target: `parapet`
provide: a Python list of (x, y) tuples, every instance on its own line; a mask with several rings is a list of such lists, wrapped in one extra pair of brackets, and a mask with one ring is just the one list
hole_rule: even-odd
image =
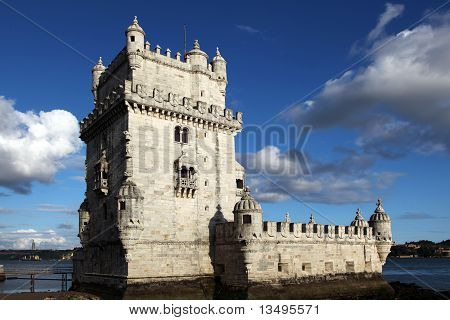
[[(372, 227), (362, 227), (335, 225), (311, 224), (307, 224), (284, 222), (264, 221), (263, 224), (262, 238), (254, 241), (273, 241), (324, 242), (338, 243), (345, 242), (364, 243), (371, 242), (375, 242)], [(227, 242), (237, 239), (234, 230), (234, 222), (229, 222), (225, 224), (216, 225), (216, 241), (221, 242)]]

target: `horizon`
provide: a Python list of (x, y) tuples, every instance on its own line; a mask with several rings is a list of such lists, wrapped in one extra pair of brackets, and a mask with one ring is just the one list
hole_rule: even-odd
[[(349, 225), (359, 207), (367, 221), (374, 210), (377, 198), (382, 197), (384, 207), (392, 219), (393, 237), (396, 244), (429, 240), (438, 243), (449, 239), (450, 200), (448, 195), (450, 176), (450, 110), (450, 5), (435, 1), (420, 4), (413, 1), (359, 3), (347, 0), (346, 6), (330, 1), (324, 6), (312, 3), (264, 4), (257, 13), (252, 2), (227, 4), (220, 15), (214, 15), (210, 5), (178, 3), (179, 10), (170, 10), (174, 4), (136, 2), (118, 10), (118, 2), (100, 3), (36, 3), (0, 1), (0, 26), (4, 29), (4, 41), (10, 49), (3, 52), (0, 109), (3, 116), (0, 120), (0, 250), (29, 248), (33, 238), (39, 250), (69, 250), (79, 246), (77, 211), (85, 193), (84, 170), (85, 146), (78, 138), (78, 124), (92, 109), (91, 70), (101, 56), (105, 65), (109, 64), (125, 45), (124, 31), (136, 15), (153, 48), (159, 43), (161, 50), (184, 51), (184, 25), (187, 25), (187, 51), (198, 38), (202, 49), (212, 58), (218, 46), (227, 63), (228, 75), (227, 106), (244, 113), (244, 130), (236, 138), (236, 154), (247, 169), (247, 183), (262, 206), (265, 220), (281, 221), (288, 211), (293, 222), (305, 223), (313, 211), (319, 224)], [(279, 129), (284, 139), (270, 135)], [(289, 139), (291, 127), (296, 133), (295, 139)], [(259, 139), (251, 138), (255, 131)]]

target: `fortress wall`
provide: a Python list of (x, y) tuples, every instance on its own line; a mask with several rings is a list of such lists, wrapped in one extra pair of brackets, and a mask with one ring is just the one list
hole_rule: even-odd
[(128, 274), (129, 278), (141, 278), (141, 281), (154, 281), (161, 278), (186, 277), (204, 276), (207, 275), (211, 276), (213, 272), (210, 255), (210, 246), (209, 242), (198, 242), (191, 241), (187, 242), (143, 242), (130, 251), (130, 258), (128, 270)]
[(352, 273), (381, 273), (381, 264), (374, 244), (336, 243), (310, 243), (287, 241), (275, 241), (253, 240), (243, 247), (237, 242), (233, 245), (232, 243), (220, 244), (216, 247), (218, 257), (216, 264), (221, 265), (217, 274), (221, 276), (223, 283), (236, 286), (242, 278), (242, 274), (248, 269), (247, 278), (248, 282), (267, 282), (294, 281), (298, 278), (306, 277)]
[(349, 273), (381, 273), (382, 265), (380, 261), (371, 228), (358, 228), (347, 226), (327, 226), (315, 224), (301, 224), (281, 222), (264, 222), (265, 228), (260, 238), (248, 239), (239, 239), (235, 233), (234, 222), (217, 225), (216, 240), (216, 274), (221, 276), (222, 280), (229, 285), (237, 285), (248, 268), (247, 279), (251, 282), (276, 282), (304, 277), (330, 275)]

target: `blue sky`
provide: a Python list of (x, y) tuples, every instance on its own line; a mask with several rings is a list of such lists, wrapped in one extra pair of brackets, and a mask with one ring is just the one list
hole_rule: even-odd
[[(397, 242), (425, 239), (438, 241), (449, 238), (450, 141), (449, 126), (450, 61), (448, 29), (450, 4), (434, 12), (444, 1), (404, 1), (388, 4), (383, 1), (280, 1), (271, 3), (253, 2), (149, 2), (79, 1), (75, 2), (51, 1), (6, 1), (0, 0), (0, 25), (3, 43), (0, 85), (0, 106), (10, 117), (3, 117), (0, 139), (0, 247), (25, 247), (31, 237), (39, 239), (39, 246), (65, 248), (77, 245), (77, 210), (84, 194), (83, 149), (73, 137), (75, 117), (80, 120), (93, 108), (90, 70), (100, 55), (107, 64), (124, 46), (124, 31), (136, 14), (151, 44), (183, 52), (183, 24), (187, 25), (188, 50), (194, 39), (199, 39), (202, 49), (212, 56), (217, 45), (228, 62), (227, 104), (235, 110), (243, 111), (246, 125), (312, 127), (312, 131), (302, 150), (312, 171), (308, 176), (279, 174), (249, 175), (248, 182), (253, 187), (255, 196), (262, 201), (266, 219), (281, 219), (288, 210), (293, 220), (305, 222), (311, 211), (316, 211), (316, 220), (323, 223), (348, 224), (359, 206), (367, 219), (374, 209), (377, 197), (381, 196), (393, 220), (394, 237)], [(23, 135), (29, 134), (32, 123), (39, 129), (43, 118), (50, 127), (67, 120), (67, 125), (42, 148), (34, 151), (32, 139), (29, 154), (22, 152), (15, 161), (9, 161), (16, 149), (4, 141), (16, 133), (7, 131), (16, 120)], [(292, 164), (291, 147), (267, 141), (249, 144), (244, 149), (242, 142), (248, 136), (245, 130), (237, 142), (237, 152), (250, 162), (263, 157), (278, 163)], [(67, 111), (56, 113), (55, 108)]]

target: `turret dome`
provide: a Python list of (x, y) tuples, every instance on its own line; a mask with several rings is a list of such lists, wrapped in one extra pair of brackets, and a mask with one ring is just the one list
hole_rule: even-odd
[(216, 49), (216, 54), (213, 59), (213, 62), (218, 61), (226, 62), (224, 58), (222, 57), (218, 47)]
[(99, 59), (97, 63), (93, 68), (92, 71), (98, 71), (103, 72), (105, 70), (105, 66), (104, 66), (102, 61), (102, 57), (99, 57)]
[(206, 59), (208, 59), (208, 55), (203, 51), (200, 49), (200, 45), (198, 40), (195, 40), (193, 45), (193, 49), (192, 49), (186, 54), (191, 56), (194, 55), (200, 55), (206, 57)]
[(351, 222), (351, 226), (360, 227), (367, 227), (369, 226), (367, 221), (366, 221), (362, 215), (361, 210), (358, 208), (356, 212), (356, 214), (355, 219)]
[(143, 197), (142, 193), (138, 187), (135, 183), (129, 180), (125, 180), (127, 181), (124, 181), (118, 192), (117, 198), (122, 199), (143, 199)]
[(145, 37), (145, 33), (142, 27), (138, 24), (138, 20), (136, 16), (134, 16), (134, 18), (133, 22), (127, 29), (127, 33), (131, 31), (136, 31), (142, 33)]
[(376, 205), (377, 205), (376, 210), (375, 208), (374, 214), (371, 215), (370, 220), (371, 221), (386, 221), (390, 222), (391, 220), (388, 214), (387, 214), (382, 206), (382, 202), (380, 198), (379, 198)]
[(234, 213), (249, 212), (262, 212), (262, 209), (260, 205), (250, 194), (250, 190), (247, 186), (244, 190), (244, 194), (241, 199), (241, 200), (236, 203), (234, 207)]

